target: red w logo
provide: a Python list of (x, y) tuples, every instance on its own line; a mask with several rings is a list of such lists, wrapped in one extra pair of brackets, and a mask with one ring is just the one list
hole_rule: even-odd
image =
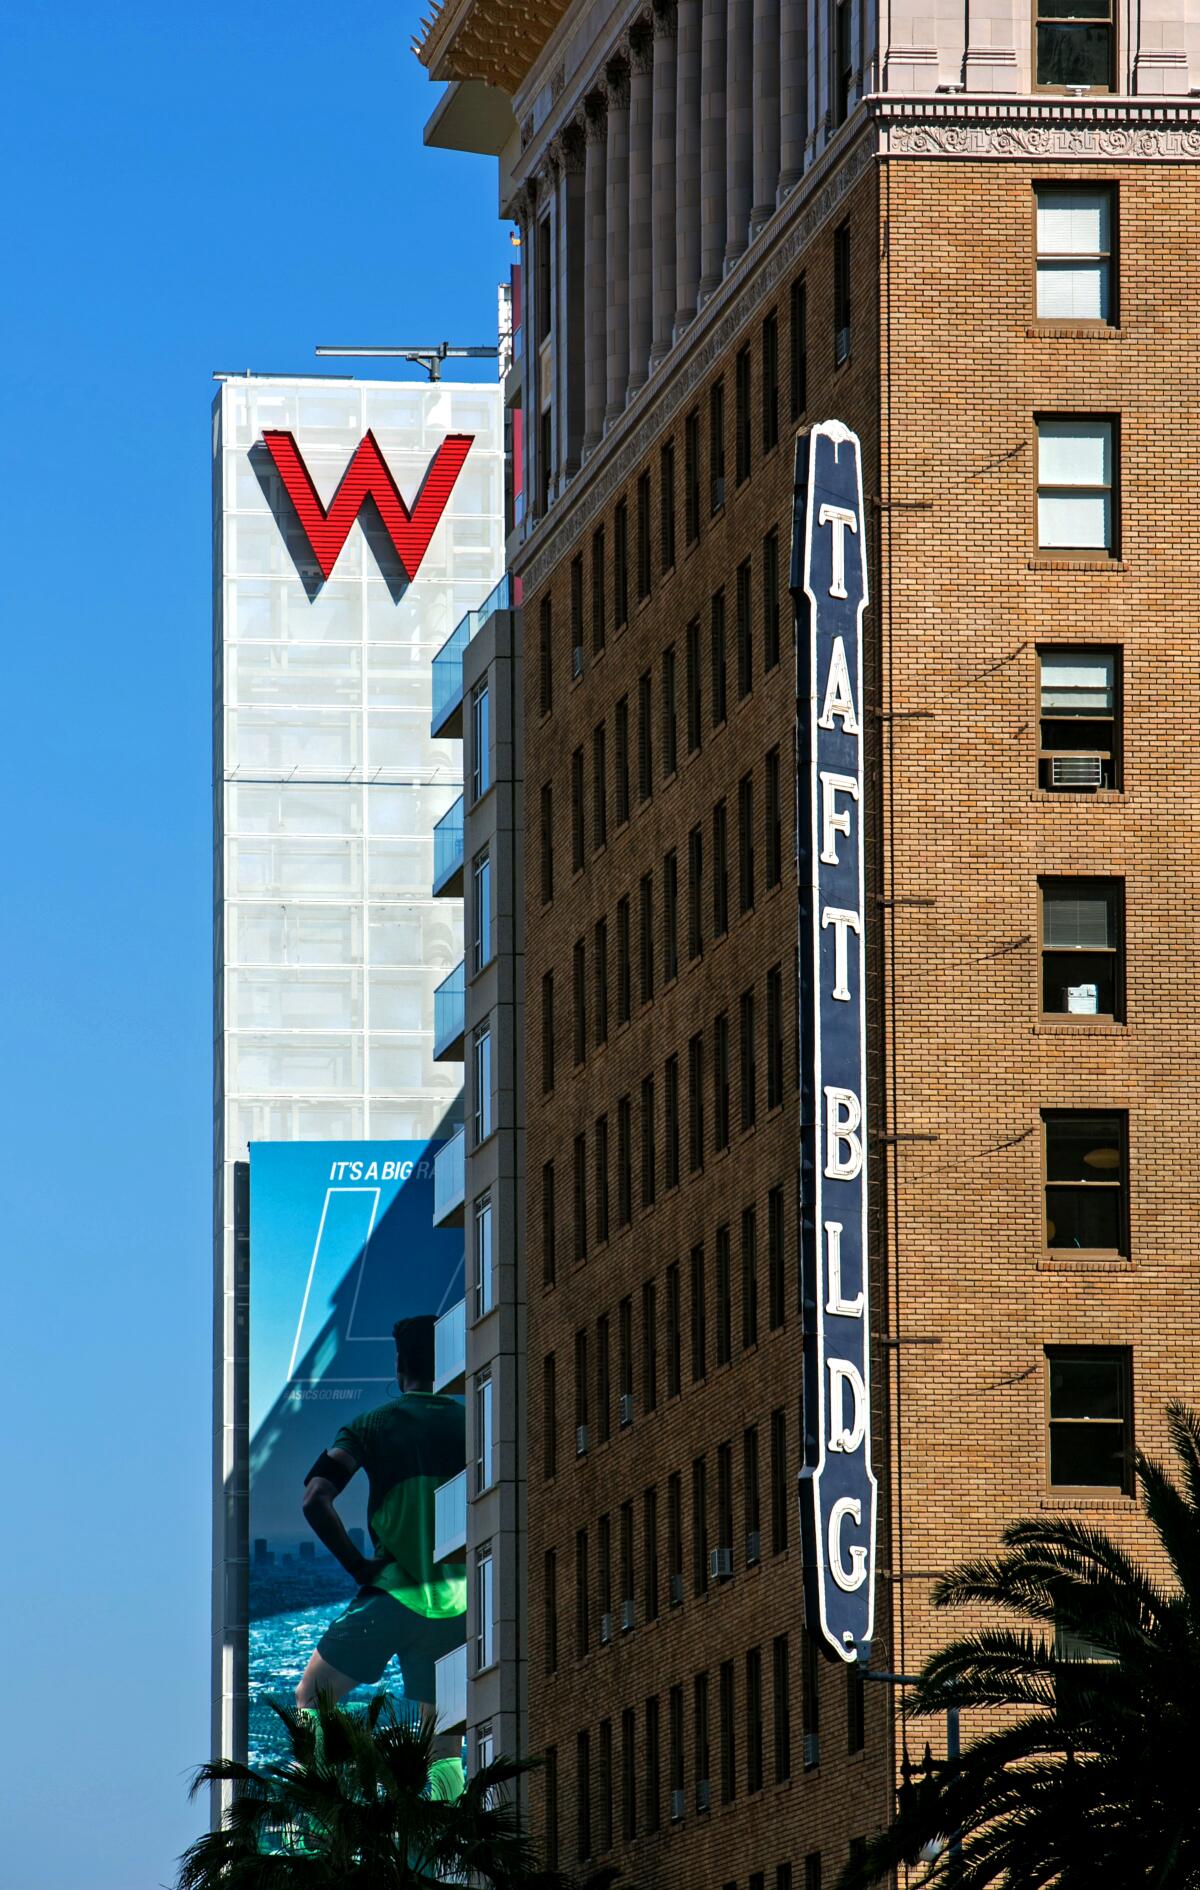
[(372, 432), (368, 431), (355, 452), (327, 511), (323, 506), (291, 432), (268, 431), (262, 436), (324, 577), (328, 579), (365, 500), (372, 499), (408, 579), (414, 579), (475, 436), (462, 434), (447, 435), (432, 461), (411, 511), (401, 496)]

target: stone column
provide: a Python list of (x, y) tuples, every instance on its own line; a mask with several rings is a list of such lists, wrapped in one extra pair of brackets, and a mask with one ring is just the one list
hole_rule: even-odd
[(654, 14), (653, 33), (652, 232), (653, 281), (652, 286), (652, 340), (649, 368), (652, 372), (670, 349), (676, 301), (676, 13), (674, 0), (667, 0)]
[(700, 164), (701, 82), (701, 0), (678, 0), (675, 131), (676, 271), (674, 334), (676, 339), (695, 315), (700, 271), (701, 210)]
[(779, 99), (780, 109), (780, 171), (777, 196), (779, 202), (802, 177), (805, 165), (807, 105), (808, 29), (805, 0), (781, 0), (780, 17)]
[[(1179, 7), (1178, 0), (1143, 0), (1138, 12), (1137, 50), (1133, 63), (1133, 89), (1137, 94), (1188, 96), (1190, 80), (1190, 67), (1186, 44), (1185, 24), (1190, 25), (1192, 17), (1189, 9)], [(1124, 90), (1123, 66), (1127, 67), (1127, 58), (1118, 39), (1118, 69), (1113, 79), (1118, 93)]]
[(606, 101), (603, 93), (592, 93), (585, 104), (584, 249), (585, 298), (584, 333), (585, 371), (585, 421), (584, 456), (596, 447), (603, 435), (606, 394), (607, 334), (607, 223), (606, 200), (607, 142)]
[(754, 164), (753, 86), (754, 74), (753, 29), (755, 0), (727, 0), (726, 125), (726, 238), (723, 269), (730, 269), (747, 248), (753, 196)]
[(560, 480), (571, 477), (580, 467), (584, 426), (584, 324), (586, 320), (584, 237), (585, 146), (583, 127), (577, 122), (567, 125), (554, 141), (557, 243), (555, 347), (558, 457)]
[(604, 418), (606, 428), (615, 422), (624, 409), (629, 372), (629, 158), (630, 80), (628, 65), (621, 59), (611, 63), (607, 77), (606, 250), (607, 332), (607, 399)]
[(697, 306), (702, 306), (718, 287), (723, 277), (726, 229), (726, 0), (702, 0), (700, 130), (701, 236), (701, 273)]
[(652, 220), (653, 66), (653, 39), (649, 27), (638, 26), (631, 36), (630, 56), (629, 173), (629, 355), (628, 396), (642, 386), (647, 379), (652, 331), (653, 295)]
[(516, 194), (514, 210), (521, 237), (523, 317), (524, 338), (522, 356), (522, 481), (527, 519), (536, 517), (539, 492), (537, 477), (537, 437), (538, 433), (537, 384), (538, 355), (542, 337), (537, 331), (536, 183), (530, 179)]
[[(963, 70), (965, 89), (972, 91), (1015, 93), (1021, 90), (1015, 48), (1015, 25), (1011, 0), (968, 0), (967, 39)], [(861, 69), (861, 53), (856, 48), (856, 66)]]
[(775, 208), (780, 166), (780, 0), (753, 0), (753, 117), (754, 129), (753, 196), (750, 224), (752, 240), (768, 221)]

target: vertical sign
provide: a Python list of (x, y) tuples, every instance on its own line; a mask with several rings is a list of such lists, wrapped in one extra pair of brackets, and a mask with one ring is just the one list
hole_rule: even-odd
[(866, 1660), (873, 1627), (876, 1490), (870, 1459), (870, 1399), (867, 1246), (864, 814), (862, 661), (862, 619), (867, 600), (867, 554), (859, 439), (833, 419), (815, 426), (797, 446), (791, 586), (797, 607), (797, 840), (801, 1057), (802, 1264), (805, 1286), (805, 1458), (800, 1487), (809, 1629), (844, 1661)]

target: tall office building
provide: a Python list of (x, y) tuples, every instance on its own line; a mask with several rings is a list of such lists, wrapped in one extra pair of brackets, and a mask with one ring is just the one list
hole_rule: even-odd
[[(1145, 1547), (1130, 1480), (1133, 1442), (1161, 1453), (1169, 1397), (1198, 1398), (1194, 1317), (1197, 1126), (1188, 955), (1198, 873), (1191, 740), (1198, 697), (1188, 590), (1200, 533), (1181, 488), (1196, 377), (1200, 7), (966, 5), (936, 13), (843, 0), (687, 0), (610, 9), (445, 0), (425, 27), (420, 56), (448, 86), (426, 138), (497, 153), (502, 211), (519, 222), (526, 289), (520, 402), (526, 508), (509, 544), (524, 626), (524, 875), (527, 1606), (500, 1629), (527, 1649), (529, 1746), (547, 1759), (532, 1788), (536, 1826), (563, 1862), (606, 1858), (665, 1890), (815, 1886), (890, 1815), (905, 1741), (898, 1694), (948, 1629), (929, 1604), (933, 1578), (1023, 1514), (1064, 1510)], [(804, 1372), (804, 1344), (859, 1297), (836, 1286), (829, 1223), (814, 1273), (814, 1199), (863, 1125), (814, 1083), (812, 876), (857, 818), (864, 846), (858, 908), (833, 908), (827, 950), (844, 947), (865, 1008), (870, 1437), (879, 1492), (874, 1554), (842, 1524), (803, 1553), (797, 1476), (819, 1446), (862, 1447), (851, 1375)], [(848, 583), (865, 578), (861, 676), (832, 677), (817, 724), (857, 740), (862, 781), (831, 769), (826, 828), (810, 842), (809, 635)], [(804, 502), (796, 592), (790, 581), (797, 435), (852, 450), (861, 441), (862, 504)], [(873, 1638), (841, 1661), (804, 1586), (849, 1594), (866, 1568), (876, 1597)], [(810, 1138), (839, 1109), (817, 1175)], [(818, 587), (810, 563), (818, 527), (829, 563)], [(797, 762), (805, 822), (795, 866)]]

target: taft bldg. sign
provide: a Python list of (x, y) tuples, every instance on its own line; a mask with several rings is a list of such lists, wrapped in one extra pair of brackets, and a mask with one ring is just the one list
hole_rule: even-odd
[(817, 424), (797, 445), (791, 585), (797, 608), (799, 1003), (801, 1046), (801, 1256), (805, 1290), (805, 1458), (800, 1488), (808, 1626), (828, 1650), (848, 1662), (867, 1661), (873, 1625), (877, 1485), (870, 1462), (870, 1381), (867, 1252), (865, 941), (862, 619), (867, 600), (867, 549), (859, 438), (839, 421)]

